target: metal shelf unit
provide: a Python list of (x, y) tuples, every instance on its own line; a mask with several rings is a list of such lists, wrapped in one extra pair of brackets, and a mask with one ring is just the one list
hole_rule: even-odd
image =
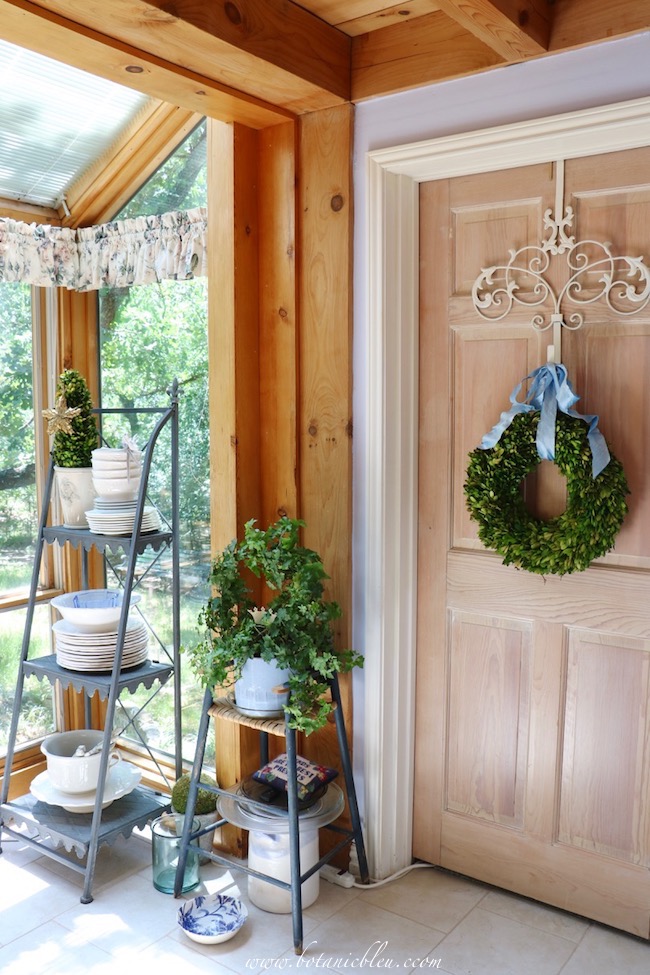
[[(69, 687), (84, 694), (86, 727), (90, 727), (90, 701), (95, 693), (107, 703), (99, 782), (105, 784), (117, 704), (122, 691), (133, 693), (142, 686), (148, 689), (173, 681), (175, 706), (174, 711), (175, 770), (177, 778), (182, 773), (180, 687), (180, 584), (179, 579), (178, 384), (175, 380), (169, 390), (170, 402), (166, 408), (96, 409), (95, 414), (159, 414), (143, 453), (142, 474), (131, 535), (100, 535), (87, 530), (47, 525), (55, 471), (51, 460), (44, 494), (22, 644), (15, 698), (0, 796), (0, 833), (20, 839), (85, 876), (81, 903), (91, 903), (96, 855), (101, 844), (113, 844), (121, 834), (127, 839), (135, 828), (141, 828), (170, 806), (170, 796), (140, 785), (102, 810), (103, 787), (97, 789), (92, 813), (75, 813), (37, 799), (31, 793), (8, 800), (25, 678), (32, 675), (65, 689)], [(122, 588), (129, 594), (135, 588), (138, 559), (148, 548), (157, 553), (170, 551), (172, 571), (171, 607), (172, 627), (171, 651), (163, 663), (148, 661), (134, 668), (120, 669), (130, 606), (128, 598), (124, 600), (117, 631), (115, 659), (110, 673), (92, 673), (67, 670), (58, 664), (55, 654), (29, 659), (29, 650), (44, 544), (81, 546), (82, 588), (88, 588), (88, 553), (94, 549), (105, 556), (122, 550), (127, 562)], [(161, 432), (168, 424), (171, 432), (170, 459), (171, 515), (162, 531), (141, 533), (152, 457)], [(77, 861), (59, 851), (62, 846), (66, 854), (76, 854)], [(144, 745), (155, 760), (145, 741)]]
[[(337, 834), (342, 838), (312, 866), (301, 875), (300, 852), (300, 827), (310, 828), (309, 817), (300, 813), (298, 801), (296, 731), (290, 727), (288, 714), (283, 718), (264, 719), (246, 716), (236, 710), (227, 699), (213, 700), (211, 690), (206, 690), (197, 738), (197, 745), (191, 776), (176, 875), (174, 893), (178, 897), (181, 892), (188, 850), (193, 849), (217, 863), (234, 868), (290, 892), (294, 952), (301, 955), (303, 943), (302, 883), (354, 841), (356, 847), (361, 883), (369, 884), (369, 874), (340, 692), (337, 675), (329, 681), (332, 697), (337, 739), (352, 828), (345, 828), (326, 820), (321, 827)], [(239, 805), (268, 811), (268, 806), (240, 794), (236, 787), (227, 789), (201, 782), (200, 788), (220, 796), (218, 807), (221, 819), (197, 832), (191, 832), (210, 718), (220, 718), (251, 727), (259, 732), (260, 761), (263, 766), (269, 761), (268, 735), (285, 737), (288, 769), (286, 827), (289, 837), (290, 881), (257, 871), (237, 859), (200, 847), (199, 838), (228, 823), (250, 830), (237, 813)], [(273, 833), (274, 820), (268, 820), (268, 827), (256, 826), (259, 831)]]

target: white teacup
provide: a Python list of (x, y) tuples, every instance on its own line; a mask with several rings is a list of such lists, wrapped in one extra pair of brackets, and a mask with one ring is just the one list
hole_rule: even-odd
[[(102, 752), (101, 748), (93, 755), (84, 754), (74, 755), (79, 746), (83, 746), (86, 752), (103, 742), (104, 731), (79, 730), (58, 733), (48, 736), (41, 745), (41, 750), (46, 757), (50, 782), (55, 789), (69, 794), (87, 793), (97, 789)], [(109, 756), (109, 767), (114, 765), (122, 758), (116, 750), (112, 750)]]

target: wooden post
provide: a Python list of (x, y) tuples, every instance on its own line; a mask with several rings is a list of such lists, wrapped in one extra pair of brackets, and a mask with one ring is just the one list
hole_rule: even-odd
[[(336, 639), (338, 648), (350, 647), (351, 619), (351, 399), (352, 189), (351, 166), (353, 108), (347, 105), (306, 115), (300, 118), (299, 235), (299, 293), (300, 297), (299, 374), (300, 378), (299, 435), (301, 517), (306, 521), (305, 544), (318, 551), (331, 578), (327, 593), (341, 605), (343, 613)], [(333, 723), (304, 740), (303, 753), (322, 764), (338, 766), (338, 751)], [(351, 732), (350, 679), (342, 678), (341, 689), (347, 728)]]

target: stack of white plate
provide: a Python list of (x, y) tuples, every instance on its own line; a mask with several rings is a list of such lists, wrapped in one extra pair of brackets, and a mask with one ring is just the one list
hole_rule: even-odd
[[(117, 643), (117, 629), (101, 632), (89, 632), (65, 620), (59, 620), (52, 627), (55, 637), (56, 660), (58, 664), (65, 669), (83, 672), (106, 672), (112, 670)], [(143, 621), (136, 617), (129, 617), (125, 634), (121, 665), (122, 670), (142, 664), (148, 658), (148, 635), (147, 628)]]
[[(112, 503), (106, 499), (96, 498), (94, 509), (85, 513), (91, 532), (106, 535), (128, 535), (132, 534), (135, 521), (135, 502), (126, 505), (124, 502)], [(144, 506), (141, 528), (142, 533), (160, 530), (160, 518), (157, 509), (152, 506)]]

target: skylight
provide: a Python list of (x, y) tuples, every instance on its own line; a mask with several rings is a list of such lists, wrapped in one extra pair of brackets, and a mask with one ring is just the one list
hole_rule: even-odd
[(94, 162), (106, 152), (129, 122), (148, 101), (147, 96), (0, 40), (0, 197), (34, 204), (58, 206), (67, 189)]

